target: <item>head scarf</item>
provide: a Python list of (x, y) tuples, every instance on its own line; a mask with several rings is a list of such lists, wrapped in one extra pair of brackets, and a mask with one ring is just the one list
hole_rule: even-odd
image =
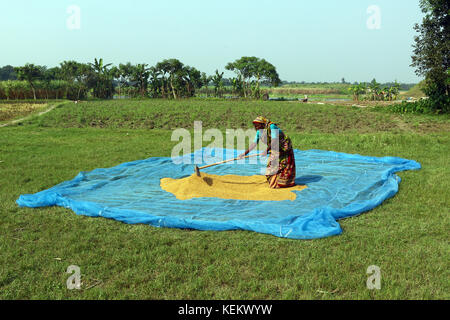
[(266, 128), (270, 122), (269, 120), (262, 116), (258, 116), (254, 121), (253, 119), (253, 123), (260, 123), (265, 125)]

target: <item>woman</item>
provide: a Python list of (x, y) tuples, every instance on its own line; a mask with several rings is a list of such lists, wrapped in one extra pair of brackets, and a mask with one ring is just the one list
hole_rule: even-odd
[(267, 150), (262, 155), (266, 155), (270, 152), (266, 171), (266, 175), (270, 188), (285, 188), (295, 186), (295, 181), (296, 171), (294, 154), (291, 139), (279, 129), (276, 124), (261, 116), (259, 116), (252, 122), (257, 132), (254, 142), (250, 145), (248, 150), (238, 157), (242, 158), (251, 152), (258, 144), (259, 140), (260, 140), (267, 145)]

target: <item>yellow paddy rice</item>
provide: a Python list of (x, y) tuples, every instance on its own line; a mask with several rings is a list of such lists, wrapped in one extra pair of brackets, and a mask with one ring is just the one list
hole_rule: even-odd
[(269, 201), (295, 200), (297, 196), (293, 191), (300, 191), (308, 187), (301, 185), (295, 186), (290, 188), (276, 189), (269, 188), (266, 177), (257, 175), (253, 176), (223, 175), (223, 176), (201, 173), (201, 178), (194, 174), (188, 177), (180, 179), (164, 178), (159, 182), (162, 189), (175, 195), (177, 199), (184, 200), (202, 197), (206, 197), (227, 199), (246, 200)]

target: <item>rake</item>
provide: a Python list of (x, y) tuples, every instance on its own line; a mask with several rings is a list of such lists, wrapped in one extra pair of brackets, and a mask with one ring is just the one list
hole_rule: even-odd
[[(227, 160), (212, 164), (200, 167), (199, 168), (196, 164), (195, 168), (195, 172), (198, 177), (200, 177), (200, 170), (203, 169), (214, 166), (229, 162), (233, 161), (240, 160), (241, 158), (237, 158), (233, 159)], [(250, 155), (243, 157), (242, 159), (244, 159), (252, 157), (260, 156), (263, 154), (252, 154), (254, 155)]]

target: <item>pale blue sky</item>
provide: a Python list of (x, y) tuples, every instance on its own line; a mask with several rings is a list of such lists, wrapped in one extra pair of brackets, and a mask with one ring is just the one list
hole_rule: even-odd
[[(419, 81), (410, 65), (414, 34), (413, 25), (422, 21), (418, 0), (316, 0), (312, 1), (292, 0), (228, 0), (224, 1), (208, 0), (131, 0), (127, 1), (105, 0), (0, 0), (0, 67), (7, 64), (22, 65), (28, 62), (52, 67), (65, 60), (73, 59), (82, 62), (91, 62), (96, 57), (115, 64), (128, 62), (153, 64), (165, 58), (176, 58), (208, 74), (213, 74), (216, 68), (223, 72), (226, 64), (242, 56), (256, 56), (267, 60), (276, 66), (282, 80), (292, 81), (339, 81), (343, 76), (348, 81), (369, 81), (375, 77), (379, 81), (384, 82), (396, 80), (408, 83)], [(65, 24), (70, 16), (66, 10), (71, 5), (76, 5), (81, 9), (80, 30), (69, 30)], [(377, 5), (381, 11), (381, 29), (368, 29), (367, 21), (371, 15), (366, 12), (370, 5)], [(227, 78), (233, 74), (226, 71)]]

